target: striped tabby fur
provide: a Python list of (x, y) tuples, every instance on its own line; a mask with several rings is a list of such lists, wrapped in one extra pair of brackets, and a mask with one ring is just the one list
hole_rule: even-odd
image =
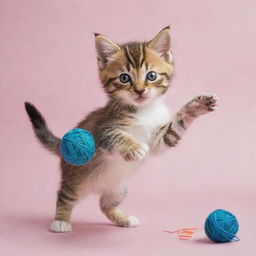
[[(95, 34), (95, 41), (97, 53), (99, 73), (104, 89), (109, 97), (109, 101), (105, 106), (94, 111), (78, 124), (77, 127), (88, 130), (94, 135), (97, 148), (96, 154), (92, 161), (83, 166), (73, 166), (68, 164), (61, 158), (62, 179), (57, 199), (55, 219), (50, 229), (54, 232), (68, 232), (72, 229), (70, 221), (72, 209), (78, 200), (90, 193), (96, 193), (100, 195), (100, 208), (107, 218), (117, 225), (125, 227), (134, 227), (138, 225), (138, 221), (135, 217), (127, 215), (118, 208), (119, 204), (124, 200), (127, 193), (126, 182), (127, 178), (131, 176), (147, 155), (160, 151), (166, 148), (175, 146), (182, 137), (184, 132), (195, 118), (215, 109), (217, 98), (213, 95), (203, 95), (196, 97), (185, 105), (171, 118), (168, 108), (164, 104), (163, 97), (168, 89), (173, 72), (172, 55), (170, 49), (170, 39), (169, 26), (161, 30), (150, 42), (133, 42), (121, 45), (113, 42), (101, 34)], [(26, 110), (31, 120), (35, 134), (44, 146), (58, 155), (60, 139), (52, 134), (40, 112), (30, 103), (26, 103)]]

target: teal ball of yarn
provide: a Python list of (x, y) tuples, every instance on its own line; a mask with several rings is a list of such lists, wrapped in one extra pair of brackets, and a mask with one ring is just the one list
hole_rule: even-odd
[(220, 243), (222, 242), (237, 241), (240, 239), (236, 237), (237, 231), (238, 233), (239, 226), (238, 222), (235, 216), (231, 213), (227, 211), (222, 209), (218, 209), (209, 214), (205, 222), (205, 227), (204, 225), (206, 236), (207, 234), (208, 238), (214, 242)]
[(95, 153), (95, 144), (93, 136), (91, 133), (85, 130), (79, 128), (75, 128), (64, 135), (61, 141), (60, 148), (61, 153), (65, 161), (70, 164), (75, 165), (83, 165), (88, 162), (92, 159)]

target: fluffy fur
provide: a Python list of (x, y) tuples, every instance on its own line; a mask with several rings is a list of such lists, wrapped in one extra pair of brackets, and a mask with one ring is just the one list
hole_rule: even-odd
[(175, 146), (194, 119), (203, 114), (213, 111), (216, 107), (217, 98), (213, 95), (202, 95), (196, 97), (186, 104), (173, 117), (164, 103), (163, 96), (168, 89), (173, 72), (172, 55), (170, 49), (170, 39), (169, 26), (161, 30), (150, 42), (133, 42), (121, 45), (117, 44), (100, 34), (95, 34), (95, 42), (97, 54), (99, 73), (104, 89), (109, 98), (108, 103), (90, 114), (76, 126), (89, 131), (94, 135), (96, 143), (96, 154), (92, 161), (83, 166), (74, 166), (67, 164), (59, 154), (60, 139), (55, 136), (49, 129), (42, 115), (31, 103), (25, 103), (26, 109), (32, 123), (34, 131), (37, 137), (45, 147), (59, 156), (61, 160), (62, 179), (57, 198), (55, 219), (51, 226), (52, 232), (70, 232), (72, 228), (70, 221), (72, 209), (78, 200), (90, 193), (96, 193), (100, 195), (100, 208), (107, 218), (118, 226), (129, 227), (136, 227), (140, 222), (133, 216), (128, 216), (117, 207), (124, 200), (127, 193), (126, 181), (128, 177), (132, 175), (147, 155)]

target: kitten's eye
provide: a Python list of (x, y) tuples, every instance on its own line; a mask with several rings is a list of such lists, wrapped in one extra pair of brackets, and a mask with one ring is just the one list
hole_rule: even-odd
[(122, 74), (119, 76), (119, 80), (123, 83), (127, 83), (131, 81), (131, 79), (129, 75), (127, 74)]
[(146, 78), (147, 80), (152, 81), (156, 80), (157, 76), (156, 72), (152, 71), (151, 71), (147, 73)]

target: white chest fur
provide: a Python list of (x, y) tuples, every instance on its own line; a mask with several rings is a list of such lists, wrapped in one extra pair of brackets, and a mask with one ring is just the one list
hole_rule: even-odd
[[(102, 169), (101, 173), (94, 182), (91, 183), (90, 189), (92, 192), (101, 193), (115, 188), (121, 183), (134, 173), (141, 161), (137, 161), (129, 162), (125, 161), (123, 157), (119, 153), (115, 152), (116, 153), (106, 153), (104, 159), (103, 164), (99, 167)], [(153, 132), (165, 125), (170, 121), (170, 113), (167, 107), (163, 103), (162, 99), (159, 99), (140, 109), (135, 115), (136, 123), (131, 127), (127, 128), (127, 132), (128, 132), (139, 142), (149, 144), (152, 137)]]
[(151, 137), (155, 130), (160, 128), (165, 125), (170, 121), (171, 117), (170, 111), (164, 103), (162, 99), (158, 99), (153, 102), (142, 108), (137, 112), (135, 117), (137, 121), (132, 128), (129, 129), (129, 133), (131, 133), (138, 141), (146, 143), (149, 143)]

